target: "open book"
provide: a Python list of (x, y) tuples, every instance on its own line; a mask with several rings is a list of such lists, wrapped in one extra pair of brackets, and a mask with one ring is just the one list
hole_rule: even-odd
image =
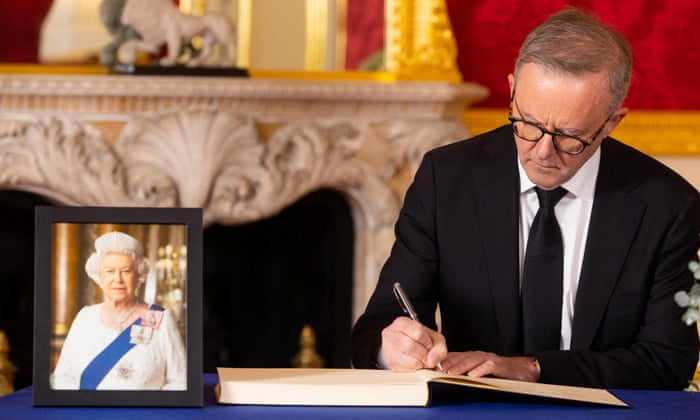
[(596, 404), (626, 407), (625, 403), (603, 389), (543, 384), (492, 378), (476, 378), (460, 375), (449, 375), (438, 371), (426, 370), (404, 373), (382, 370), (347, 369), (247, 368), (218, 368), (219, 382), (215, 388), (217, 401), (221, 404), (346, 406), (427, 406), (430, 402), (430, 382), (508, 393)]

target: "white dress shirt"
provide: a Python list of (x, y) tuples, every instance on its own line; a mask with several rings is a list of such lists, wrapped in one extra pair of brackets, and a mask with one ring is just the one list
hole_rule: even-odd
[[(568, 191), (555, 207), (555, 214), (562, 233), (563, 247), (563, 294), (562, 303), (560, 348), (565, 350), (570, 348), (576, 296), (586, 243), (601, 153), (599, 148), (570, 180), (560, 185)], [(539, 206), (538, 198), (533, 188), (535, 184), (530, 181), (518, 159), (518, 164), (520, 176), (520, 264), (521, 282), (525, 251), (531, 225)]]

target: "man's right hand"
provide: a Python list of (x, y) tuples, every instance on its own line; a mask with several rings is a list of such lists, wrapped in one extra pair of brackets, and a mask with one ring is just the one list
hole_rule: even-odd
[(382, 345), (381, 349), (384, 362), (389, 369), (396, 371), (413, 371), (424, 368), (435, 369), (441, 361), (447, 357), (447, 348), (445, 339), (443, 335), (426, 327), (420, 323), (402, 315), (396, 319), (382, 331)]

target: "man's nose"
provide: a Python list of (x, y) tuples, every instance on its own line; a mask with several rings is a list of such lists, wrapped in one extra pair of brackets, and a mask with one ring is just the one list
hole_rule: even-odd
[(540, 159), (544, 160), (548, 158), (557, 153), (557, 149), (554, 145), (554, 136), (550, 134), (545, 133), (535, 146), (535, 150), (537, 155)]

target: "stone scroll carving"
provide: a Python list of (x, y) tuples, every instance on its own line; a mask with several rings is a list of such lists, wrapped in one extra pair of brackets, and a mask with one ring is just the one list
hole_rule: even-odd
[(65, 118), (14, 120), (0, 120), (0, 182), (4, 187), (34, 191), (66, 205), (160, 206), (202, 207), (205, 211), (205, 223), (241, 224), (269, 217), (315, 189), (328, 188), (339, 190), (358, 206), (366, 225), (373, 227), (392, 225), (398, 212), (399, 198), (389, 185), (389, 181), (406, 162), (415, 168), (425, 149), (435, 145), (435, 141), (425, 141), (426, 135), (436, 139), (446, 138), (448, 133), (436, 136), (437, 127), (418, 128), (405, 123), (386, 128), (380, 132), (387, 155), (378, 163), (361, 154), (369, 135), (368, 123), (352, 123), (327, 119), (303, 120), (282, 125), (266, 138), (261, 137), (257, 123), (251, 117), (212, 108), (187, 108), (162, 113), (153, 117), (135, 119), (126, 124), (114, 146), (110, 145), (100, 130), (88, 123)]
[(372, 214), (387, 214), (380, 223), (391, 223), (396, 211), (396, 199), (390, 188), (382, 181), (375, 168), (354, 155), (364, 142), (363, 128), (346, 123), (329, 120), (303, 120), (283, 125), (272, 133), (268, 139), (261, 138), (256, 122), (252, 118), (208, 108), (195, 108), (164, 113), (153, 118), (141, 119), (128, 124), (115, 145), (128, 177), (126, 189), (132, 200), (153, 205), (204, 207), (206, 220), (231, 225), (255, 221), (275, 214), (305, 194), (320, 188), (333, 188), (354, 196), (367, 205), (376, 206), (380, 203), (390, 209), (373, 209)]
[(29, 120), (0, 120), (0, 184), (7, 189), (15, 188), (37, 193), (60, 203), (70, 205), (125, 205), (130, 201), (123, 188), (124, 178), (123, 166), (114, 151), (104, 139), (100, 131), (90, 125), (67, 119), (53, 119), (46, 120), (39, 119)]

